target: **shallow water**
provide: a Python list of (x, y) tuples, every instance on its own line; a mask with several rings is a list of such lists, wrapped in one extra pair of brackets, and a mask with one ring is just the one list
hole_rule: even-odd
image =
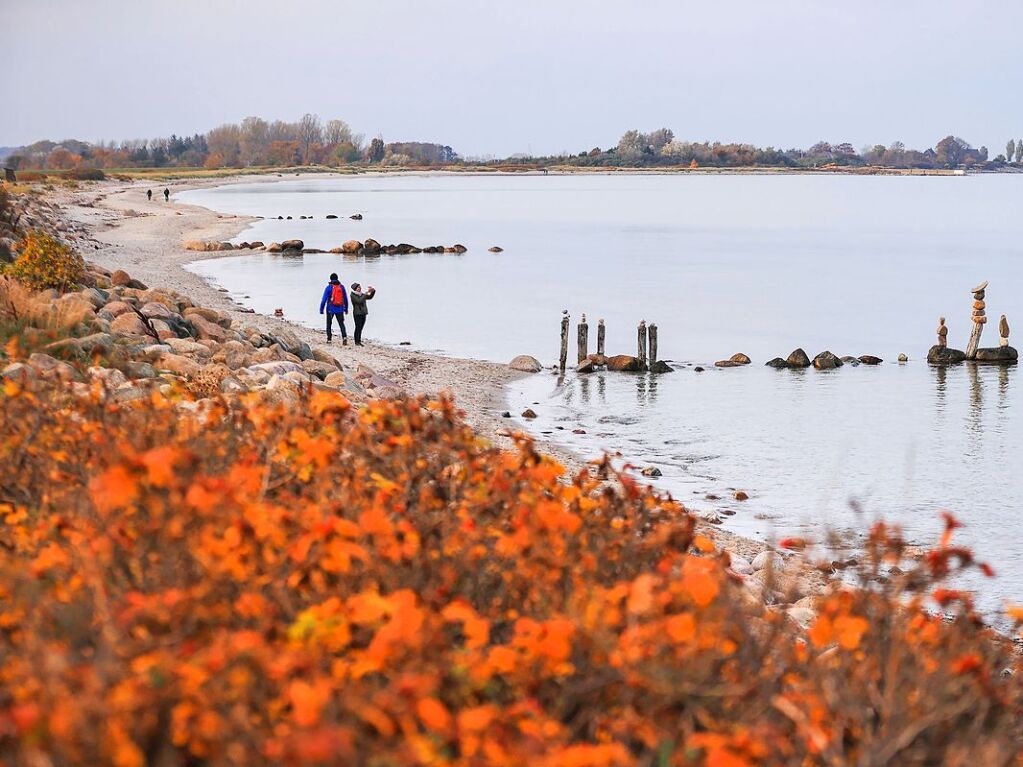
[[(537, 375), (511, 387), (512, 411), (532, 406), (540, 418), (525, 426), (592, 454), (597, 446), (663, 470), (657, 484), (695, 507), (733, 512), (725, 526), (748, 535), (819, 533), (827, 526), (860, 534), (875, 515), (901, 521), (911, 538), (924, 542), (937, 530), (939, 509), (950, 509), (968, 524), (963, 539), (975, 545), (1001, 574), (986, 595), (1023, 595), (1023, 542), (1017, 534), (1023, 499), (1018, 475), (1023, 462), (1023, 410), (1017, 369), (965, 365), (941, 371), (922, 362), (941, 314), (947, 316), (951, 346), (966, 346), (973, 285), (990, 279), (984, 346), (997, 344), (997, 315), (1023, 323), (1023, 247), (1018, 216), (1023, 180), (1019, 176), (919, 177), (792, 176), (446, 176), (364, 177), (238, 185), (183, 193), (178, 198), (234, 214), (266, 216), (236, 239), (271, 241), (299, 237), (310, 247), (327, 249), (351, 238), (426, 245), (464, 243), (468, 254), (361, 257), (256, 254), (196, 263), (192, 268), (261, 313), (281, 307), (291, 319), (319, 327), (318, 302), (328, 272), (378, 288), (366, 329), (370, 338), (461, 356), (505, 361), (522, 352), (555, 362), (561, 309), (589, 316), (592, 348), (597, 317), (606, 319), (608, 353), (635, 353), (635, 328), (640, 317), (659, 325), (660, 357), (676, 361), (680, 369), (669, 375), (597, 374), (589, 377)], [(776, 371), (762, 366), (768, 358), (786, 355), (798, 345), (810, 353), (875, 354), (887, 360), (880, 367), (849, 366), (834, 372)], [(746, 369), (717, 369), (708, 364), (740, 350), (754, 358)], [(748, 492), (750, 501), (731, 502), (732, 487)], [(912, 359), (904, 366), (893, 362), (901, 351)]]

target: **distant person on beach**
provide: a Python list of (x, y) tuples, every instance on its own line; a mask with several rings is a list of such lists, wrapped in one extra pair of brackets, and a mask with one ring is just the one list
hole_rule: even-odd
[(151, 203), (152, 197), (152, 190), (150, 189), (148, 190), (147, 191), (147, 195), (148, 201), (150, 201)]
[(354, 339), (355, 346), (363, 346), (361, 336), (368, 314), (367, 301), (372, 299), (376, 292), (374, 287), (370, 286), (365, 293), (362, 292), (360, 283), (355, 282), (351, 286), (351, 292), (350, 296), (352, 305), (352, 312), (355, 324)]
[(343, 345), (347, 345), (347, 333), (344, 321), (344, 316), (348, 311), (348, 296), (336, 273), (330, 274), (330, 280), (323, 293), (319, 310), (321, 315), (326, 314), (326, 330), (328, 344), (332, 339), (332, 324), (335, 318), (340, 329)]
[(165, 202), (169, 202), (169, 197), (170, 193), (168, 188), (165, 188), (164, 192)]

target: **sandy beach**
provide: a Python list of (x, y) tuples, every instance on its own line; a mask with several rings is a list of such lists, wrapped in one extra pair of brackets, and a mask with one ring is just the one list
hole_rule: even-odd
[[(517, 430), (516, 422), (501, 416), (507, 410), (505, 384), (524, 374), (512, 370), (503, 364), (429, 354), (404, 347), (375, 344), (359, 347), (325, 343), (324, 332), (280, 318), (251, 313), (183, 266), (200, 260), (240, 256), (238, 251), (193, 252), (184, 249), (185, 240), (225, 240), (235, 237), (254, 219), (220, 213), (202, 207), (175, 202), (174, 193), (204, 187), (277, 180), (276, 175), (247, 176), (177, 181), (157, 185), (150, 181), (110, 181), (93, 183), (74, 190), (57, 189), (47, 197), (61, 208), (62, 215), (82, 233), (78, 246), (86, 258), (108, 269), (123, 269), (148, 285), (169, 288), (188, 296), (198, 304), (215, 309), (263, 330), (286, 327), (311, 346), (335, 356), (346, 366), (364, 365), (400, 385), (410, 395), (447, 393), (453, 396), (468, 423), (483, 438), (504, 449), (513, 446), (509, 434)], [(713, 534), (722, 548), (751, 560), (769, 545), (701, 522), (701, 527)], [(555, 457), (572, 475), (600, 456), (575, 453), (543, 439), (535, 440), (539, 450)], [(823, 585), (823, 578), (812, 569), (798, 567), (801, 594), (816, 593)], [(172, 197), (169, 203), (163, 202), (163, 188), (170, 189)], [(147, 200), (146, 189), (154, 189), (153, 201)]]

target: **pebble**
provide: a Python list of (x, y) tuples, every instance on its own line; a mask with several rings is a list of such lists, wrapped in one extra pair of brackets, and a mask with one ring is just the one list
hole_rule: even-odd
[(537, 415), (531, 408), (527, 408), (521, 413), (521, 417), (529, 419), (533, 419), (537, 417)]

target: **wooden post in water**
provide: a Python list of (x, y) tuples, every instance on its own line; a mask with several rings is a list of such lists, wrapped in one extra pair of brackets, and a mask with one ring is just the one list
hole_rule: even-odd
[(638, 327), (638, 334), (637, 338), (638, 342), (638, 351), (637, 355), (641, 368), (645, 369), (647, 361), (647, 329), (645, 320), (641, 320)]
[(966, 358), (969, 360), (975, 360), (984, 324), (987, 322), (985, 311), (985, 292), (988, 282), (984, 281), (972, 290), (974, 298), (972, 318), (973, 324), (970, 338), (965, 351)]
[(648, 328), (649, 340), (649, 362), (652, 366), (657, 361), (658, 357), (658, 348), (657, 324), (651, 323)]
[(596, 354), (603, 356), (605, 353), (605, 326), (603, 318), (598, 320), (597, 337), (596, 343), (597, 345)]
[(561, 372), (564, 373), (566, 367), (568, 351), (569, 330), (570, 322), (570, 317), (567, 310), (565, 310), (562, 317), (561, 326), (560, 367)]
[(582, 317), (577, 329), (577, 363), (582, 362), (588, 355), (588, 326), (585, 313), (583, 313)]

